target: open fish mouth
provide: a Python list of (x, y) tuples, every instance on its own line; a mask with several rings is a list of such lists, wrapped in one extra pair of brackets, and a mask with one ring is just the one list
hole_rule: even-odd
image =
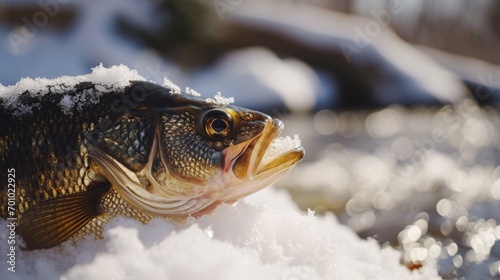
[[(282, 142), (278, 137), (284, 126), (282, 121), (278, 119), (271, 119), (266, 124), (261, 134), (249, 142), (248, 145), (238, 157), (234, 159), (234, 163), (231, 168), (234, 174), (238, 179), (246, 181), (257, 181), (272, 177), (277, 177), (276, 180), (304, 157), (304, 149), (300, 144), (294, 145), (294, 143), (286, 143), (285, 148), (281, 147), (270, 148), (273, 143)], [(285, 143), (278, 143), (282, 145)]]

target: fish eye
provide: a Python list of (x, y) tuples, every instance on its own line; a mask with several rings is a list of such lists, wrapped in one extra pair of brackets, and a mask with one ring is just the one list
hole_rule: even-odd
[(212, 110), (207, 112), (204, 117), (204, 122), (205, 130), (208, 136), (215, 137), (224, 137), (228, 135), (232, 131), (234, 124), (231, 115), (224, 111), (215, 109), (217, 110)]
[(212, 130), (213, 130), (217, 133), (221, 133), (228, 129), (229, 125), (227, 121), (223, 119), (213, 119), (210, 125)]

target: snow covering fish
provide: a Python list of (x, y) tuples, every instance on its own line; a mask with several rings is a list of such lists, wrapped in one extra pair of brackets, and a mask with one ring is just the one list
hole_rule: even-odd
[(16, 233), (22, 237), (24, 248), (29, 250), (53, 247), (68, 239), (93, 233), (100, 238), (103, 224), (118, 215), (132, 217), (145, 223), (155, 217), (181, 218), (206, 214), (223, 202), (231, 203), (276, 181), (302, 159), (304, 151), (299, 143), (271, 151), (283, 127), (283, 123), (262, 113), (230, 105), (226, 100), (201, 98), (194, 92), (181, 93), (178, 87), (168, 82), (163, 86), (145, 81), (140, 75), (124, 66), (105, 68), (101, 65), (94, 68), (91, 74), (74, 77), (63, 77), (55, 79), (24, 79), (14, 86), (0, 86), (0, 117), (2, 125), (0, 132), (0, 157), (2, 169), (0, 173), (0, 211), (2, 218), (16, 220)]

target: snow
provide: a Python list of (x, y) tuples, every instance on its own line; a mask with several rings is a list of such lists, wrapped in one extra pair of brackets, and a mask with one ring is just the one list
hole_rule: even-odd
[[(170, 93), (173, 94), (181, 94), (181, 90), (179, 86), (175, 84), (169, 79), (166, 77), (164, 77), (163, 84), (163, 86), (171, 89)], [(187, 91), (188, 91), (187, 87), (186, 90)]]
[[(18, 99), (21, 93), (29, 92), (32, 97), (40, 97), (50, 92), (57, 94), (75, 90), (75, 86), (83, 82), (92, 82), (96, 91), (84, 91), (80, 94), (72, 96), (64, 96), (61, 100), (59, 105), (66, 114), (71, 114), (73, 108), (81, 109), (83, 105), (89, 103), (94, 104), (99, 101), (99, 97), (102, 93), (112, 91), (118, 91), (130, 85), (130, 81), (145, 81), (144, 77), (138, 74), (136, 70), (133, 70), (124, 65), (112, 66), (107, 68), (101, 64), (93, 68), (90, 74), (75, 76), (64, 76), (52, 79), (42, 78), (24, 78), (14, 85), (10, 86), (4, 86), (0, 84), (0, 97), (5, 98), (5, 107), (15, 108), (15, 115), (18, 116), (31, 112), (33, 107), (18, 103)], [(164, 76), (163, 86), (171, 89), (171, 93), (176, 94), (186, 94), (197, 97), (202, 95), (195, 90), (187, 86), (182, 93), (180, 87)], [(226, 106), (234, 103), (234, 97), (224, 97), (221, 92), (217, 92), (213, 98), (205, 98), (206, 102), (215, 105), (222, 106)]]
[(75, 76), (64, 76), (52, 79), (42, 78), (24, 78), (12, 86), (4, 86), (0, 85), (0, 97), (5, 98), (5, 106), (16, 109), (15, 115), (19, 116), (30, 112), (32, 107), (22, 105), (18, 103), (18, 99), (21, 93), (29, 92), (32, 97), (40, 97), (50, 92), (55, 94), (62, 93), (74, 90), (75, 86), (83, 82), (92, 82), (95, 86), (96, 91), (91, 93), (85, 91), (81, 94), (72, 97), (66, 96), (61, 100), (60, 106), (68, 115), (73, 107), (77, 106), (79, 108), (86, 103), (97, 103), (99, 99), (99, 95), (107, 91), (123, 89), (130, 84), (130, 81), (144, 80), (145, 79), (136, 72), (123, 65), (114, 66), (107, 68), (101, 64), (93, 68), (90, 74)]
[(206, 98), (205, 101), (214, 105), (225, 106), (230, 105), (228, 104), (234, 103), (234, 98), (232, 97), (227, 98), (223, 96), (222, 96), (221, 92), (217, 92), (214, 98)]
[[(319, 217), (305, 213), (298, 212), (288, 196), (276, 190), (267, 190), (257, 203), (241, 201), (233, 205), (223, 204), (211, 214), (179, 224), (172, 223), (167, 220), (156, 219), (145, 225), (133, 220), (122, 217), (116, 218), (105, 226), (103, 241), (89, 237), (75, 244), (66, 241), (60, 248), (29, 252), (16, 249), (16, 273), (4, 269), (0, 273), (1, 279), (203, 279), (393, 279), (432, 279), (437, 277), (435, 269), (428, 267), (412, 273), (398, 262), (402, 254), (389, 247), (381, 247), (373, 240), (361, 240), (352, 230), (338, 223), (334, 215)], [(7, 242), (0, 242), (0, 252), (7, 252)], [(1, 253), (1, 264), (6, 265), (6, 253)], [(7, 230), (1, 230), (2, 240), (6, 240)], [(1, 221), (0, 228), (5, 229), (6, 221)]]
[[(205, 98), (205, 101), (210, 104), (215, 105), (221, 106), (223, 107), (231, 104), (235, 102), (233, 97), (224, 97), (221, 92), (217, 92), (215, 96), (212, 98)], [(163, 82), (163, 86), (171, 89), (171, 93), (176, 94), (182, 94), (180, 86), (174, 84), (171, 80), (166, 77), (165, 77)], [(185, 87), (185, 89), (183, 93), (189, 95), (196, 97), (201, 97), (201, 94), (197, 91), (190, 87)]]
[(298, 135), (297, 133), (292, 140), (291, 136), (279, 137), (273, 140), (264, 157), (272, 157), (283, 153), (289, 151), (293, 149), (301, 146), (301, 141)]
[(185, 93), (191, 95), (195, 97), (200, 97), (201, 95), (200, 93), (193, 89), (188, 87), (185, 88)]

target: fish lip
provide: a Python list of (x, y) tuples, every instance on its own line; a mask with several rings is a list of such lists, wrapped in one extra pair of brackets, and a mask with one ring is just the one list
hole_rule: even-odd
[[(250, 141), (246, 145), (238, 155), (234, 157), (231, 167), (234, 174), (240, 180), (250, 181), (260, 173), (262, 162), (265, 158), (266, 152), (273, 141), (279, 136), (285, 126), (282, 121), (278, 119), (268, 119), (262, 132)], [(282, 155), (277, 155), (272, 158), (280, 157)], [(295, 149), (301, 150), (301, 147), (296, 147)], [(289, 150), (284, 153), (290, 152)]]
[[(239, 158), (233, 159), (233, 164), (229, 172), (224, 176), (228, 177), (227, 182), (227, 187), (218, 194), (219, 200), (231, 203), (241, 198), (258, 191), (275, 182), (287, 173), (294, 166), (300, 162), (304, 155), (304, 149), (301, 145), (294, 142), (294, 147), (278, 153), (268, 153), (270, 147), (283, 129), (283, 123), (277, 119), (270, 119), (260, 135), (249, 141), (244, 151), (239, 150)], [(238, 180), (234, 180), (235, 176)]]

